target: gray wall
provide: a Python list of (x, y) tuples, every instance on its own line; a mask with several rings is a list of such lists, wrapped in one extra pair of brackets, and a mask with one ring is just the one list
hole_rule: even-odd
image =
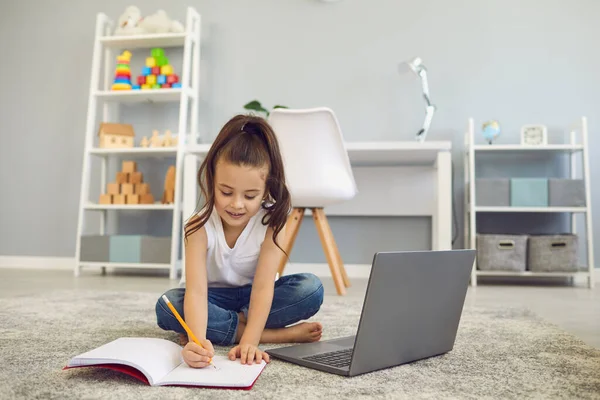
[[(192, 5), (203, 15), (200, 129), (205, 141), (214, 137), (221, 125), (251, 99), (257, 98), (269, 106), (279, 103), (294, 107), (329, 106), (336, 112), (347, 140), (411, 140), (423, 116), (417, 79), (397, 74), (397, 62), (419, 54), (429, 67), (432, 96), (439, 108), (428, 139), (452, 141), (455, 166), (455, 198), (459, 226), (462, 231), (463, 172), (462, 168), (463, 134), (469, 117), (474, 117), (478, 128), (484, 120), (499, 119), (504, 132), (498, 143), (518, 143), (520, 125), (539, 122), (548, 125), (553, 137), (582, 115), (589, 117), (592, 182), (599, 178), (600, 139), (595, 133), (600, 125), (599, 74), (600, 57), (595, 38), (600, 37), (599, 1), (501, 0), (345, 1), (332, 5), (313, 0), (250, 0), (161, 1), (141, 0), (136, 2), (146, 14), (162, 7), (172, 16), (183, 21), (186, 6)], [(77, 211), (95, 16), (100, 11), (116, 18), (130, 2), (120, 0), (71, 2), (22, 0), (1, 5), (0, 42), (3, 56), (0, 119), (0, 255), (69, 257), (74, 254)], [(332, 227), (347, 263), (370, 262), (374, 250), (396, 248), (429, 248), (429, 219), (332, 218)], [(311, 220), (306, 220), (292, 256), (298, 261), (324, 262)], [(165, 120), (160, 114), (134, 110), (136, 131), (176, 126), (176, 110), (170, 109)], [(162, 232), (170, 225), (163, 215), (154, 222), (142, 213), (129, 216), (121, 225)], [(600, 185), (592, 189), (594, 207), (600, 203)], [(600, 235), (600, 213), (595, 213), (594, 229)], [(160, 186), (161, 170), (153, 177)], [(550, 226), (561, 230), (561, 220)], [(462, 246), (462, 233), (454, 247)]]

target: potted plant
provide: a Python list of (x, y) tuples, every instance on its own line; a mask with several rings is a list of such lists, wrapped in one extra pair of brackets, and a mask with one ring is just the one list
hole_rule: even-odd
[[(253, 100), (244, 105), (244, 109), (261, 113), (264, 113), (268, 119), (270, 112), (270, 111), (263, 107), (261, 103), (257, 100)], [(281, 105), (276, 105), (272, 108), (274, 109), (281, 108), (288, 108), (288, 107)]]

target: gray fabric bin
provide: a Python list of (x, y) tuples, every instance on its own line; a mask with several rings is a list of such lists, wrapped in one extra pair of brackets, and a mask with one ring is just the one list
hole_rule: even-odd
[(92, 262), (108, 262), (109, 260), (110, 236), (106, 235), (86, 235), (81, 237), (81, 250), (80, 255), (81, 261)]
[(574, 272), (578, 270), (577, 260), (578, 236), (571, 234), (561, 234), (559, 235), (534, 235), (530, 236), (528, 244), (528, 269), (535, 272)]
[(586, 205), (585, 186), (583, 179), (569, 179), (551, 178), (548, 182), (549, 206), (560, 207), (583, 207)]
[(527, 263), (527, 235), (486, 234), (477, 234), (477, 269), (484, 271), (525, 271)]
[(507, 178), (481, 178), (476, 180), (475, 202), (477, 206), (499, 206), (506, 207), (510, 205), (510, 180)]

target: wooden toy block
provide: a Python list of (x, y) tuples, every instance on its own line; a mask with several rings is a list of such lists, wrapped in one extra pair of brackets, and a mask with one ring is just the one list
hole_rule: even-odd
[(130, 183), (125, 183), (121, 185), (121, 194), (125, 195), (134, 194), (134, 184)]
[(153, 86), (156, 82), (156, 75), (151, 74), (146, 77), (146, 84)]
[(117, 172), (116, 175), (116, 182), (119, 184), (124, 184), (129, 183), (129, 178), (130, 180), (129, 174), (125, 172)]
[[(120, 194), (120, 184), (118, 183), (108, 183), (107, 186), (107, 194), (113, 195), (117, 195)], [(114, 203), (114, 199), (113, 197), (113, 201)]]
[(143, 176), (141, 172), (132, 172), (130, 175), (129, 179), (129, 183), (132, 184), (138, 184), (143, 183)]
[(156, 67), (152, 67), (151, 72), (152, 74), (156, 76), (160, 75), (160, 67), (158, 66), (154, 66)]
[(144, 136), (141, 141), (140, 144), (140, 146), (145, 148), (149, 147), (150, 143), (148, 137)]
[(152, 194), (148, 193), (146, 194), (144, 194), (140, 195), (140, 204), (152, 204), (154, 203), (154, 199)]
[(175, 180), (176, 170), (175, 166), (169, 166), (165, 179), (162, 201), (163, 204), (169, 204), (174, 202), (174, 198)]
[(123, 161), (122, 164), (122, 172), (132, 173), (137, 171), (137, 163), (134, 161)]
[(145, 183), (137, 183), (139, 184), (135, 184), (135, 194), (142, 195), (151, 193), (150, 192), (149, 184)]
[(111, 194), (101, 194), (99, 200), (99, 204), (112, 204), (113, 199)]
[(113, 204), (126, 204), (125, 199), (125, 195), (121, 194), (115, 194), (113, 197)]
[(173, 67), (170, 65), (165, 65), (161, 67), (161, 74), (165, 75), (169, 75), (173, 74)]
[(147, 67), (151, 68), (156, 66), (156, 61), (154, 57), (147, 57), (146, 60), (146, 64), (145, 62), (146, 67)]
[(127, 204), (139, 204), (140, 202), (140, 196), (136, 194), (127, 194), (126, 196), (126, 200)]

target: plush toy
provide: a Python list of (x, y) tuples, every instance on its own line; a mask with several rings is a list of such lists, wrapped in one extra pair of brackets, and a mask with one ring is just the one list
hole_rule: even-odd
[(179, 21), (171, 20), (165, 11), (160, 9), (153, 14), (152, 14), (143, 18), (139, 25), (141, 26), (145, 33), (151, 34), (152, 33), (160, 34), (161, 33), (180, 33), (184, 31), (183, 26)]
[(139, 25), (140, 21), (142, 20), (141, 13), (138, 7), (133, 6), (129, 6), (122, 15), (118, 18), (118, 24), (115, 30), (114, 34), (119, 36), (132, 35), (136, 35), (144, 33), (143, 29)]
[(115, 30), (115, 35), (159, 34), (164, 33), (180, 33), (184, 32), (184, 27), (179, 21), (171, 20), (165, 11), (161, 9), (152, 14), (142, 18), (140, 8), (134, 6), (129, 6), (122, 15), (118, 18), (118, 25)]

